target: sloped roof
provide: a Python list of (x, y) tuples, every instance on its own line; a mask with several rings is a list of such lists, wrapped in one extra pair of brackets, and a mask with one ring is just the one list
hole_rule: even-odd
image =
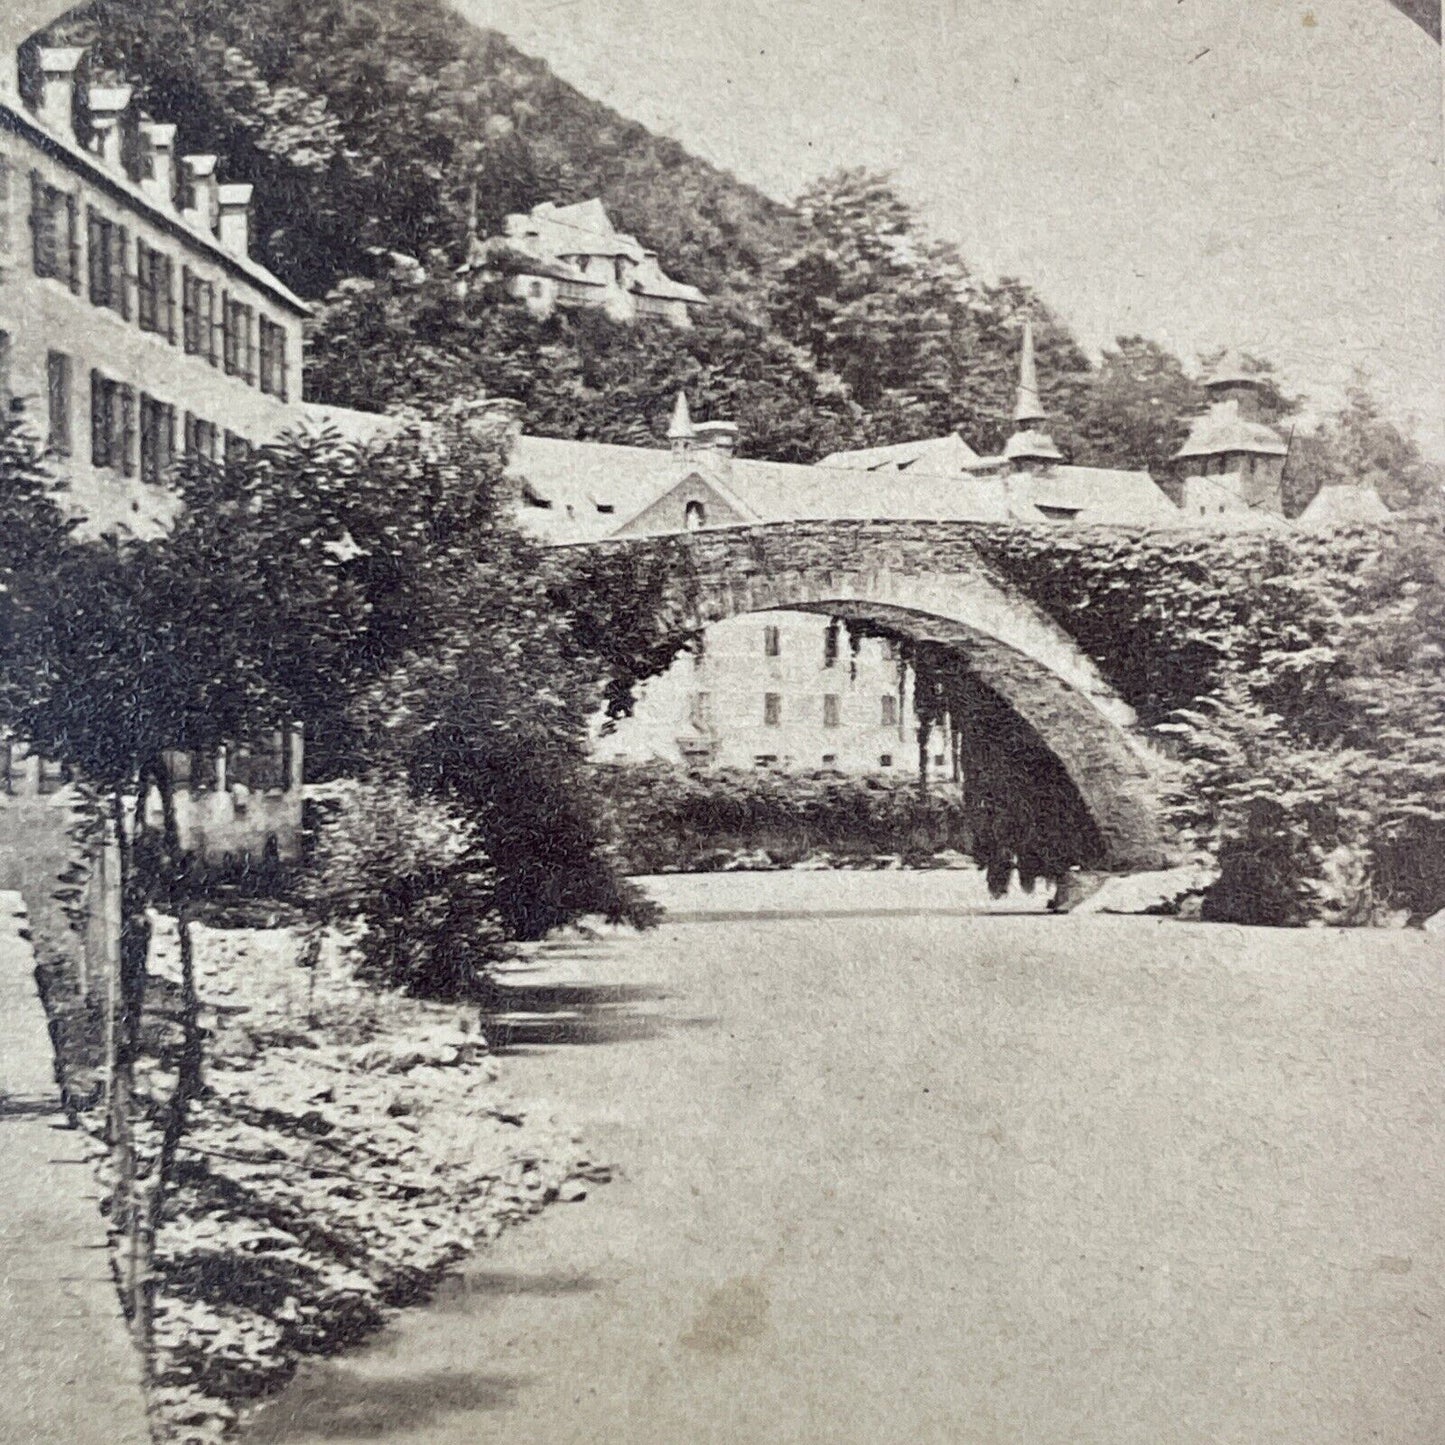
[(929, 472), (934, 475), (947, 475), (964, 471), (979, 460), (978, 456), (957, 433), (949, 433), (943, 436), (873, 448), (837, 452), (824, 457), (819, 466), (872, 472), (916, 470)]
[(595, 199), (560, 207), (548, 202), (541, 203), (524, 216), (508, 217), (507, 234), (514, 236), (531, 232), (541, 248), (554, 255), (625, 256), (641, 264), (650, 254), (634, 237), (616, 232), (600, 200)]
[(1285, 442), (1270, 426), (1248, 420), (1241, 414), (1237, 399), (1231, 399), (1214, 403), (1206, 413), (1192, 422), (1188, 438), (1176, 454), (1176, 459), (1232, 453), (1258, 454), (1284, 456), (1289, 451)]
[(1206, 388), (1239, 385), (1265, 386), (1268, 378), (1247, 369), (1239, 352), (1231, 348), (1220, 357), (1202, 378), (1202, 383)]
[(1041, 460), (1061, 463), (1064, 458), (1050, 435), (1041, 429), (1029, 428), (1017, 431), (1009, 437), (1004, 447), (1003, 456), (1005, 460)]
[(315, 432), (334, 431), (345, 441), (361, 446), (386, 441), (400, 433), (407, 424), (405, 419), (393, 413), (379, 413), (303, 401), (299, 408), (303, 428)]
[(603, 287), (605, 282), (587, 276), (574, 265), (546, 251), (535, 236), (498, 236), (472, 242), (467, 260), (458, 270), (458, 274), (480, 269), (500, 269), (523, 275), (540, 276), (584, 286)]
[(1301, 526), (1308, 527), (1323, 527), (1388, 521), (1392, 515), (1373, 485), (1337, 484), (1322, 487), (1298, 519)]
[(518, 520), (525, 530), (542, 540), (554, 542), (588, 541), (606, 537), (669, 491), (678, 479), (678, 464), (668, 450), (538, 437), (525, 434), (516, 439), (507, 472), (523, 481), (545, 506), (527, 505), (519, 509)]
[(1128, 525), (1176, 524), (1178, 509), (1147, 472), (1063, 465), (1009, 477), (1012, 488), (1036, 507), (1077, 511), (1077, 522)]
[(517, 440), (509, 467), (541, 504), (522, 507), (520, 523), (538, 538), (555, 542), (594, 541), (624, 528), (695, 472), (740, 514), (764, 522), (791, 520), (955, 520), (1039, 522), (1061, 519), (1121, 525), (1178, 525), (1179, 511), (1146, 473), (1062, 466), (1025, 474), (1000, 476), (784, 463), (734, 458), (723, 470), (706, 454), (680, 462), (667, 450), (523, 436)]
[(629, 279), (629, 289), (642, 295), (668, 300), (678, 300), (694, 304), (708, 304), (708, 298), (700, 289), (692, 285), (672, 280), (654, 265), (644, 264), (635, 275)]

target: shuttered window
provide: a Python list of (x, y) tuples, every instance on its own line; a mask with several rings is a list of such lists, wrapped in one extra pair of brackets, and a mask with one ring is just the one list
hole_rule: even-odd
[(144, 482), (155, 484), (163, 480), (175, 457), (175, 408), (143, 393), (140, 399), (140, 457), (141, 477)]
[(170, 257), (139, 240), (136, 245), (137, 261), (137, 318), (141, 329), (164, 336), (171, 342), (176, 341), (175, 310), (174, 266)]
[(31, 171), (31, 223), (33, 250), (33, 269), (38, 277), (62, 280), (77, 292), (81, 289), (80, 258), (81, 243), (78, 224), (78, 205), (76, 197), (44, 182), (38, 172)]

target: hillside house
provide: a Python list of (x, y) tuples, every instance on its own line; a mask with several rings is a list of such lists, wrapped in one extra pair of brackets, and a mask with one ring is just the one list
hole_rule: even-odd
[(656, 253), (645, 248), (633, 237), (616, 231), (599, 199), (563, 206), (544, 201), (528, 213), (508, 215), (502, 235), (473, 241), (468, 258), (458, 272), (463, 289), (478, 281), (500, 283), (535, 316), (546, 317), (558, 308), (596, 308), (622, 323), (650, 317), (681, 327), (691, 326), (694, 312), (708, 302), (697, 287), (674, 281), (663, 272)]

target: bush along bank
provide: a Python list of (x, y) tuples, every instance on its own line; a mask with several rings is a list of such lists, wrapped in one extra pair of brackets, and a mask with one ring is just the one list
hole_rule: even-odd
[(914, 777), (851, 777), (832, 773), (734, 769), (691, 771), (664, 762), (597, 765), (595, 772), (598, 790), (605, 799), (624, 864), (630, 873), (701, 872), (732, 868), (776, 868), (825, 860), (837, 866), (874, 866), (884, 856), (918, 867), (941, 855), (968, 853), (972, 841), (959, 791), (951, 787), (922, 793)]

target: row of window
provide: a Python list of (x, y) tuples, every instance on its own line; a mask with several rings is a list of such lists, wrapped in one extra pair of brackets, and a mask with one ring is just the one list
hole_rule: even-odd
[[(174, 406), (93, 369), (89, 377), (91, 462), (97, 469), (114, 470), (127, 477), (139, 474), (143, 482), (158, 484), (177, 457), (177, 412)], [(74, 362), (68, 354), (52, 351), (47, 356), (48, 444), (53, 454), (64, 457), (73, 454)], [(181, 437), (185, 455), (235, 466), (249, 455), (250, 447), (246, 439), (192, 413), (185, 412)]]
[[(697, 726), (705, 726), (712, 721), (712, 697), (710, 693), (698, 692), (691, 695), (690, 708), (691, 721)], [(824, 727), (834, 728), (842, 726), (842, 697), (837, 694), (824, 694), (822, 701), (822, 722)], [(783, 695), (768, 691), (763, 698), (763, 723), (768, 726), (781, 726), (783, 719)], [(899, 719), (899, 700), (895, 694), (885, 694), (880, 697), (879, 726), (897, 727)]]
[[(824, 649), (823, 664), (825, 668), (836, 667), (839, 658), (840, 640), (840, 628), (831, 625), (824, 631)], [(763, 631), (764, 655), (773, 658), (780, 657), (782, 652), (782, 639), (781, 628), (776, 625), (766, 625)], [(889, 660), (899, 660), (899, 645), (893, 638), (882, 639), (884, 657)], [(700, 661), (702, 653), (700, 648), (696, 656)]]
[[(79, 197), (44, 181), (37, 171), (31, 171), (32, 266), (37, 277), (59, 280), (79, 296), (84, 288), (91, 303), (135, 321), (142, 330), (182, 344), (185, 351), (285, 402), (291, 390), (285, 328), (182, 264), (179, 289), (181, 325), (177, 331), (177, 279), (174, 259), (139, 237), (132, 238), (127, 227), (87, 206), (84, 243), (82, 247)], [(11, 181), (9, 163), (0, 159), (0, 254), (8, 245)], [(85, 253), (85, 272), (82, 276), (82, 248)]]
[[(780, 761), (777, 754), (759, 754), (754, 756), (754, 762), (756, 767), (776, 767)], [(821, 756), (821, 766), (825, 768), (834, 768), (838, 766), (838, 755), (834, 753), (826, 753)], [(893, 767), (895, 759), (892, 753), (879, 754), (878, 767), (885, 769)], [(933, 765), (940, 768), (945, 766), (946, 758), (944, 754), (938, 753), (933, 755)]]

